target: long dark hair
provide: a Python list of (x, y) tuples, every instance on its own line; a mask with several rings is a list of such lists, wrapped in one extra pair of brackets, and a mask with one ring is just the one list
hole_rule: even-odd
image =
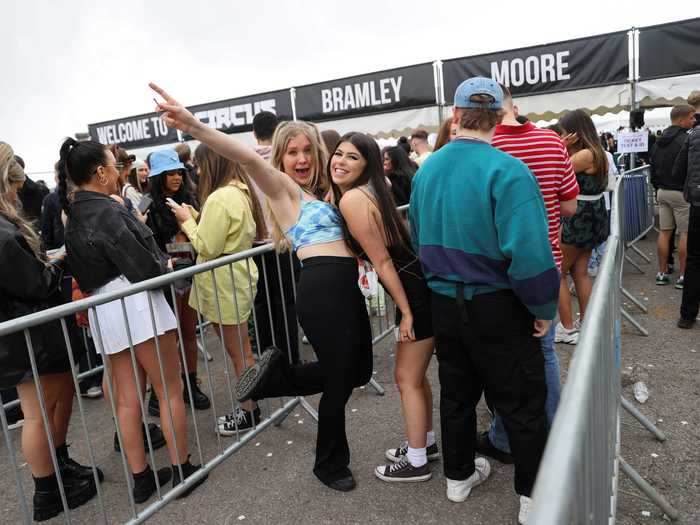
[[(153, 231), (159, 245), (163, 248), (167, 242), (181, 230), (175, 216), (166, 203), (165, 184), (165, 179), (169, 171), (157, 175), (149, 177), (150, 195), (153, 200), (148, 219), (148, 224)], [(198, 204), (196, 195), (191, 188), (191, 184), (186, 170), (182, 169), (172, 171), (180, 171), (182, 178), (182, 183), (177, 192), (169, 197), (179, 204), (188, 204), (198, 209)]]
[(417, 170), (417, 166), (411, 160), (404, 148), (397, 146), (391, 146), (384, 148), (383, 153), (387, 155), (391, 161), (392, 165), (392, 173), (398, 175), (408, 177), (410, 180), (414, 176)]
[(106, 153), (107, 147), (99, 142), (91, 141), (78, 141), (72, 138), (67, 138), (60, 147), (60, 157), (56, 167), (58, 178), (58, 193), (62, 208), (70, 217), (70, 204), (68, 198), (68, 178), (72, 181), (74, 185), (79, 186), (89, 182), (94, 175), (98, 167), (105, 164), (107, 160)]
[(576, 133), (578, 137), (579, 143), (582, 149), (587, 149), (591, 151), (596, 172), (594, 176), (597, 183), (600, 187), (605, 187), (608, 179), (608, 162), (591, 117), (582, 110), (578, 109), (565, 114), (558, 123), (563, 132), (568, 133)]
[(248, 188), (248, 198), (256, 227), (256, 240), (266, 239), (268, 235), (262, 206), (247, 174), (240, 163), (230, 160), (215, 152), (203, 142), (196, 149), (194, 154), (197, 165), (200, 169), (199, 188), (200, 199), (203, 206), (211, 193), (235, 180), (245, 184)]
[[(366, 161), (366, 166), (362, 173), (354, 183), (353, 188), (365, 185), (370, 185), (374, 191), (376, 202), (384, 224), (384, 232), (388, 243), (388, 247), (401, 246), (412, 251), (410, 236), (404, 222), (398, 212), (390, 190), (385, 181), (382, 162), (382, 157), (378, 145), (372, 138), (365, 134), (357, 132), (350, 132), (341, 137), (339, 145), (345, 142), (352, 144), (359, 152)], [(363, 251), (356, 240), (352, 236), (343, 221), (343, 227), (346, 240), (351, 250), (358, 256)], [(341, 195), (340, 188), (331, 180), (335, 204), (339, 206)], [(330, 174), (330, 159), (327, 170)]]

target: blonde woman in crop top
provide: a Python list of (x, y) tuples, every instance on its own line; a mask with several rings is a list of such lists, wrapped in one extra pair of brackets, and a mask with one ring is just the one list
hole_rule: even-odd
[(225, 157), (240, 163), (268, 199), (273, 225), (273, 238), (280, 244), (291, 243), (302, 265), (296, 301), (298, 319), (318, 358), (316, 362), (289, 366), (279, 349), (271, 348), (263, 353), (256, 364), (246, 370), (236, 386), (236, 396), (240, 402), (271, 397), (322, 394), (319, 406), (319, 419), (314, 473), (322, 483), (334, 490), (347, 491), (355, 489), (355, 480), (349, 468), (349, 450), (345, 429), (345, 406), (353, 388), (368, 383), (372, 370), (372, 336), (365, 302), (357, 284), (358, 273), (356, 260), (345, 241), (342, 218), (336, 207), (323, 200), (330, 186), (324, 169), (327, 155), (316, 126), (302, 122), (283, 122), (274, 133), (271, 163), (266, 161), (247, 145), (202, 123), (157, 85), (150, 85), (165, 100), (156, 107), (167, 125), (187, 133)]

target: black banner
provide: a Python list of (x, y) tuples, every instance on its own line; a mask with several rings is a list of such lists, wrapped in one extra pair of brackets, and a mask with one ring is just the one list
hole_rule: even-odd
[(639, 40), (639, 74), (641, 80), (700, 73), (700, 18), (688, 20), (643, 28), (640, 29)]
[(280, 120), (292, 120), (292, 111), (290, 91), (288, 89), (270, 92), (192, 106), (188, 108), (199, 120), (226, 133), (238, 133), (252, 130), (252, 123), (255, 115), (263, 111), (270, 111), (276, 114)]
[(117, 144), (127, 149), (132, 148), (137, 148), (167, 144), (177, 142), (178, 138), (176, 130), (167, 128), (162, 120), (155, 112), (136, 116), (88, 125), (88, 129), (91, 139), (104, 144)]
[[(253, 116), (262, 111), (270, 111), (277, 114), (281, 120), (291, 120), (292, 116), (291, 98), (289, 90), (281, 90), (192, 106), (188, 108), (200, 121), (227, 133), (238, 133), (252, 130)], [(156, 113), (143, 115), (94, 124), (90, 124), (88, 128), (91, 138), (105, 144), (118, 144), (126, 149), (156, 146), (178, 142), (177, 130), (167, 128)], [(184, 140), (188, 140), (192, 137), (183, 135)]]
[(507, 86), (514, 95), (528, 95), (586, 88), (627, 82), (628, 76), (628, 36), (626, 31), (501, 52), (443, 61), (443, 74), (446, 104), (452, 104), (456, 88), (463, 80), (475, 76), (484, 76), (489, 77)]
[(302, 120), (319, 121), (375, 113), (385, 112), (399, 109), (432, 105), (436, 105), (433, 68), (431, 62), (413, 66), (393, 69), (304, 86), (296, 88), (295, 104), (298, 119)]

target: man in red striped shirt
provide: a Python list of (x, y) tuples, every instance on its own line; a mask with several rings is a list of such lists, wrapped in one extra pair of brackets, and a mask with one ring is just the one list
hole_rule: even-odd
[[(561, 269), (562, 255), (559, 242), (560, 216), (572, 216), (576, 213), (579, 189), (567, 150), (558, 135), (552, 130), (538, 128), (530, 122), (520, 123), (517, 119), (517, 108), (508, 89), (501, 85), (504, 92), (503, 109), (505, 113), (501, 124), (497, 125), (492, 143), (493, 146), (517, 158), (526, 164), (535, 177), (542, 193), (548, 216), (549, 238), (555, 262)], [(547, 396), (545, 405), (548, 426), (552, 423), (559, 400), (560, 390), (560, 374), (558, 358), (554, 350), (555, 334), (554, 322), (549, 332), (540, 340), (545, 362), (545, 378), (547, 386)], [(512, 463), (508, 439), (500, 417), (496, 414), (490, 429), (477, 436), (477, 452), (505, 463)], [(578, 333), (566, 335), (565, 341), (573, 344), (577, 342)]]

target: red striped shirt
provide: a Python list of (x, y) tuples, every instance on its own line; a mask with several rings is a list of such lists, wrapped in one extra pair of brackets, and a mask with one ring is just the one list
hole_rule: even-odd
[(538, 128), (529, 122), (523, 125), (497, 125), (492, 145), (523, 161), (535, 176), (542, 193), (548, 216), (549, 238), (555, 262), (560, 269), (562, 255), (559, 243), (560, 213), (560, 201), (574, 200), (579, 193), (579, 189), (567, 150), (558, 135), (552, 130)]

